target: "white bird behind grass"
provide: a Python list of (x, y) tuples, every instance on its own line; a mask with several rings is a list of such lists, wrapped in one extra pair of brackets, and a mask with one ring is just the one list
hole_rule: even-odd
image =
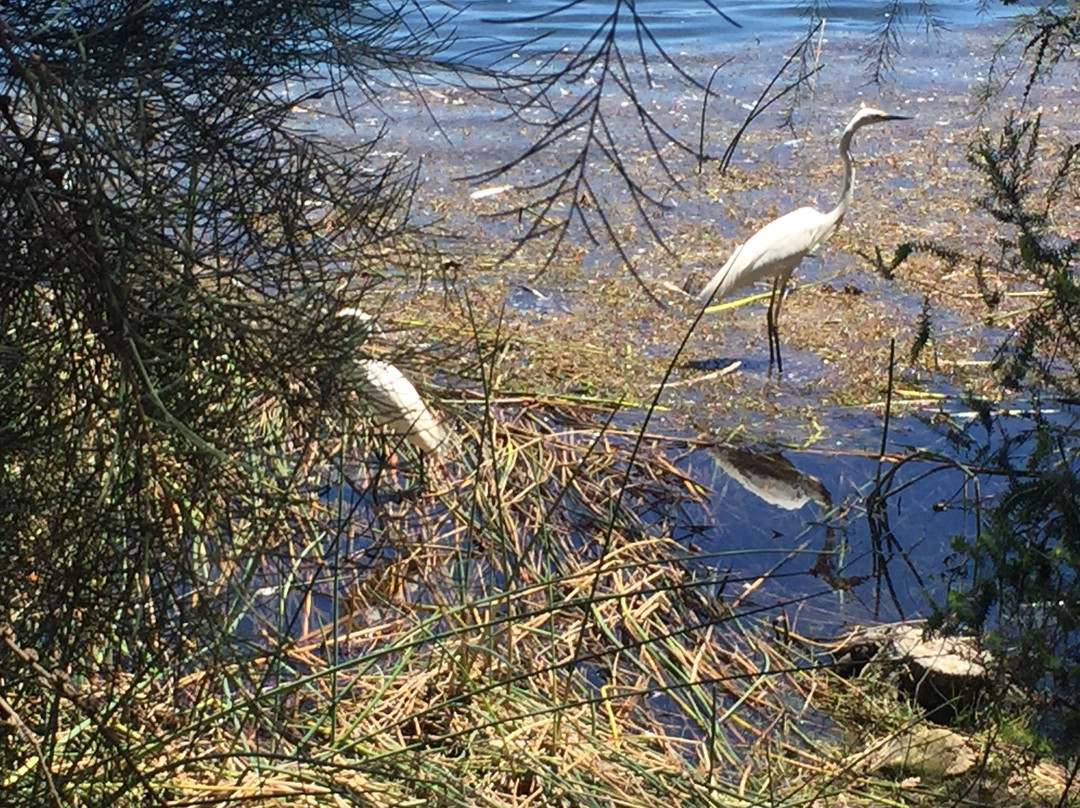
[(357, 359), (359, 391), (371, 406), (375, 423), (385, 431), (398, 436), (422, 452), (435, 453), (447, 442), (448, 434), (425, 403), (414, 386), (397, 367), (388, 362), (375, 359)]

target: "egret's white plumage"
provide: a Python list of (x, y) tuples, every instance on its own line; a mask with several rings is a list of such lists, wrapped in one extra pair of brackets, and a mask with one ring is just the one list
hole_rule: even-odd
[(337, 310), (335, 316), (343, 318), (355, 318), (367, 331), (367, 336), (372, 337), (385, 337), (386, 335), (375, 317), (362, 309), (355, 307), (348, 307)]
[(767, 321), (770, 350), (770, 370), (774, 361), (782, 373), (778, 332), (776, 326), (785, 286), (793, 271), (807, 254), (831, 235), (843, 219), (851, 204), (854, 184), (854, 170), (849, 151), (854, 132), (866, 125), (893, 120), (904, 120), (904, 116), (891, 115), (875, 108), (863, 108), (851, 119), (840, 139), (839, 152), (844, 168), (843, 183), (839, 202), (831, 211), (824, 213), (810, 207), (802, 207), (768, 223), (737, 248), (728, 260), (701, 291), (699, 299), (705, 306), (737, 289), (764, 279), (773, 279), (774, 285), (767, 315)]
[(436, 452), (446, 440), (447, 433), (424, 402), (413, 385), (396, 366), (385, 361), (373, 359), (357, 359), (359, 390), (371, 406), (376, 424), (385, 430), (401, 437), (415, 447), (426, 452)]

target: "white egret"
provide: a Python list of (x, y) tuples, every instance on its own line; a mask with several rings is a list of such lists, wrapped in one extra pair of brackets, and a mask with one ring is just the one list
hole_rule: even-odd
[(827, 239), (842, 221), (851, 204), (854, 182), (854, 169), (849, 151), (854, 133), (864, 126), (894, 120), (906, 120), (905, 116), (892, 115), (873, 108), (863, 108), (851, 119), (840, 138), (839, 153), (845, 169), (840, 200), (831, 211), (824, 213), (810, 207), (802, 207), (766, 224), (735, 250), (729, 259), (701, 291), (699, 299), (705, 306), (739, 288), (761, 280), (773, 278), (773, 287), (767, 314), (767, 325), (770, 353), (770, 372), (774, 363), (782, 374), (782, 367), (777, 322), (787, 281), (802, 259), (815, 247)]
[(356, 361), (359, 372), (358, 385), (361, 392), (371, 406), (375, 423), (383, 429), (400, 437), (422, 451), (435, 453), (447, 439), (447, 433), (426, 405), (413, 385), (396, 366), (381, 360), (363, 358)]
[[(385, 431), (396, 435), (416, 448), (426, 452), (435, 452), (444, 444), (448, 435), (435, 416), (426, 405), (414, 386), (395, 365), (385, 361), (369, 358), (360, 358), (356, 360), (358, 372), (356, 380), (359, 391), (371, 410), (375, 424)], [(359, 308), (347, 307), (336, 311), (334, 316), (354, 318), (364, 326), (368, 337), (386, 337), (385, 333), (374, 316)]]

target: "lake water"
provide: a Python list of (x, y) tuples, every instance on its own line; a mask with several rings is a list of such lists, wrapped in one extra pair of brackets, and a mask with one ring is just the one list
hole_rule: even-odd
[(457, 31), (456, 51), (460, 54), (489, 46), (492, 42), (519, 43), (534, 37), (545, 36), (543, 47), (572, 47), (587, 40), (609, 16), (617, 13), (616, 28), (630, 38), (634, 37), (635, 13), (642, 31), (646, 29), (667, 49), (682, 49), (699, 52), (752, 41), (766, 45), (798, 40), (822, 18), (826, 19), (828, 33), (870, 35), (899, 18), (900, 25), (910, 30), (931, 26), (943, 32), (998, 22), (1031, 7), (1031, 3), (1005, 7), (999, 2), (968, 0), (961, 2), (885, 2), (881, 0), (838, 2), (785, 2), (781, 0), (741, 3), (723, 2), (719, 0), (639, 0), (635, 2), (608, 0), (475, 0), (449, 9), (441, 3), (431, 4)]

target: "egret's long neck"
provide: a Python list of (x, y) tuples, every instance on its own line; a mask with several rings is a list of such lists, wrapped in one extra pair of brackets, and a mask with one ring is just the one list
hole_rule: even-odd
[(840, 224), (848, 210), (852, 200), (854, 184), (854, 169), (849, 151), (854, 130), (845, 130), (840, 140), (839, 151), (844, 170), (843, 181), (840, 198), (836, 206), (827, 215), (830, 231)]

